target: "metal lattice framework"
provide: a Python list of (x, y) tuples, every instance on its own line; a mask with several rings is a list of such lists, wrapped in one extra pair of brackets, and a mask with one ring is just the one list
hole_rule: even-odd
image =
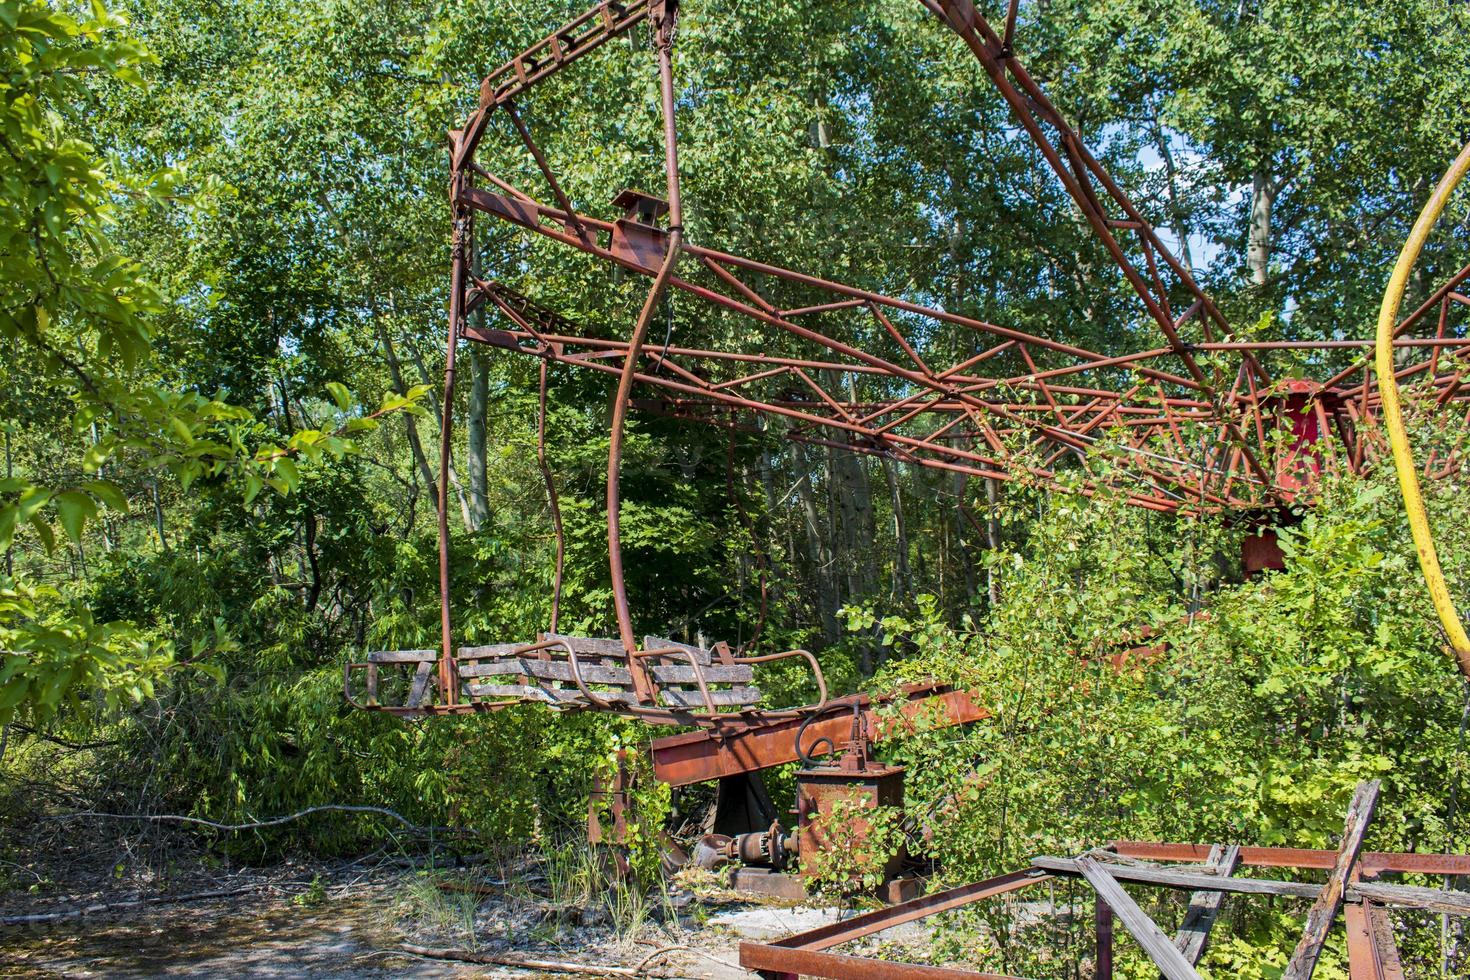
[[(1009, 0), (1004, 23), (994, 27), (968, 0), (918, 0), (970, 50), (1113, 261), (1158, 340), (1144, 349), (1097, 350), (696, 244), (685, 235), (679, 171), (673, 49), (678, 0), (603, 2), (490, 73), (482, 82), (478, 107), (450, 138), (454, 237), (441, 466), (449, 464), (456, 345), (466, 339), (542, 359), (543, 431), (547, 363), (585, 369), (616, 379), (607, 480), (610, 559), (620, 642), (634, 676), (629, 711), (650, 710), (656, 685), (641, 674), (624, 581), (619, 516), (621, 458), (626, 417), (632, 406), (730, 428), (778, 430), (790, 439), (989, 479), (1021, 480), (1087, 495), (1107, 491), (1149, 510), (1273, 510), (1290, 503), (1326, 469), (1362, 470), (1386, 452), (1370, 421), (1379, 403), (1367, 340), (1277, 341), (1243, 339), (1022, 65), (1013, 48), (1019, 0)], [(603, 44), (644, 24), (651, 29), (657, 64), (665, 150), (666, 197), (625, 190), (612, 202), (622, 215), (609, 219), (577, 211), (515, 105), (539, 84)], [(651, 280), (641, 314), (622, 337), (576, 323), (509, 287), (471, 274), (474, 224), (482, 216)], [(1398, 327), (1400, 378), (1417, 378), (1453, 422), (1470, 395), (1462, 386), (1470, 343), (1455, 313), (1470, 300), (1456, 291), (1470, 274), (1469, 264), (1432, 292)], [(649, 342), (650, 325), (668, 293), (749, 325), (742, 343), (710, 349)], [(482, 163), (481, 147), (499, 117), (534, 161), (551, 195), (549, 204), (515, 186)], [(441, 473), (439, 510), (443, 615), (438, 687), (452, 706), (456, 687), (449, 604), (447, 473)], [(1458, 471), (1458, 452), (1429, 458), (1427, 474)], [(1321, 370), (1315, 381), (1281, 370), (1287, 360)], [(476, 326), (469, 317), (476, 311), (499, 313)]]

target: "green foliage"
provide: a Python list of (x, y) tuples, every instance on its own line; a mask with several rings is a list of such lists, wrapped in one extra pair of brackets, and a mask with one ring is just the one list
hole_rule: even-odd
[[(1012, 870), (1036, 853), (1071, 853), (1115, 839), (1201, 840), (1332, 848), (1356, 782), (1379, 777), (1386, 787), (1369, 842), (1374, 849), (1463, 852), (1470, 843), (1470, 822), (1465, 813), (1464, 720), (1470, 693), (1441, 646), (1388, 473), (1369, 483), (1346, 481), (1326, 485), (1322, 502), (1281, 532), (1287, 570), (1215, 590), (1193, 615), (1185, 603), (1163, 601), (1158, 574), (1188, 572), (1191, 560), (1210, 565), (1231, 546), (1232, 532), (1189, 520), (1171, 521), (1163, 532), (1118, 502), (1095, 501), (1084, 507), (1053, 500), (1023, 545), (993, 557), (1006, 570), (1006, 598), (986, 618), (958, 631), (930, 617), (886, 617), (881, 624), (889, 642), (914, 651), (889, 669), (893, 681), (932, 676), (976, 690), (992, 716), (957, 739), (951, 730), (909, 738), (892, 758), (908, 763), (911, 819), (937, 832), (925, 838), (949, 880), (970, 880)], [(1214, 963), (1221, 970), (1271, 962), (1265, 951), (1291, 942), (1280, 920), (1248, 916)], [(1464, 500), (1442, 486), (1437, 499), (1441, 521), (1457, 542), (1465, 521)], [(1023, 955), (1001, 941), (1001, 958)]]
[(869, 894), (883, 884), (889, 860), (903, 848), (902, 810), (896, 807), (867, 805), (863, 800), (838, 799), (820, 816), (813, 818), (812, 828), (822, 836), (823, 846), (813, 854), (803, 853), (803, 873), (809, 876), (818, 893), (845, 901), (855, 896)]

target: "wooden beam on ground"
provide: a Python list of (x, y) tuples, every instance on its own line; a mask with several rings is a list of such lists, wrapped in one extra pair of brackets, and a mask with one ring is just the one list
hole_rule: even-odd
[(1109, 906), (1144, 950), (1166, 980), (1202, 980), (1194, 968), (1157, 924), (1141, 909), (1103, 865), (1091, 857), (1084, 856), (1077, 859), (1076, 866), (1097, 892), (1098, 899)]
[(1342, 905), (1349, 877), (1362, 847), (1367, 828), (1373, 816), (1379, 790), (1379, 781), (1360, 782), (1348, 809), (1343, 837), (1333, 869), (1325, 886), (1309, 911), (1304, 932), (1282, 976), (1282, 980), (1311, 980), (1324, 943)]
[[(1191, 965), (1197, 964), (1204, 951), (1210, 933), (1224, 904), (1226, 892), (1200, 890), (1192, 895), (1185, 915), (1174, 941), (1176, 946)], [(1240, 861), (1240, 845), (1215, 845), (1212, 849), (1207, 868), (1220, 877), (1231, 877)]]

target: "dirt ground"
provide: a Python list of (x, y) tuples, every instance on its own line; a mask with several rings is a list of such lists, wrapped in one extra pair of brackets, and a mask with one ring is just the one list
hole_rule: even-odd
[(150, 887), (122, 879), (91, 888), (55, 886), (33, 891), (14, 887), (0, 896), (0, 918), (66, 916), (0, 927), (0, 978), (181, 977), (283, 978), (288, 977), (370, 978), (407, 975), (429, 977), (523, 977), (553, 974), (498, 966), (458, 963), (412, 955), (403, 945), (458, 949), (604, 967), (639, 967), (643, 976), (728, 979), (752, 976), (737, 965), (741, 939), (773, 939), (835, 919), (837, 910), (755, 902), (735, 894), (675, 892), (667, 900), (622, 910), (602, 897), (575, 908), (541, 887), (545, 874), (533, 863), (520, 866), (429, 871), (382, 865), (298, 865), (221, 874), (202, 867)]

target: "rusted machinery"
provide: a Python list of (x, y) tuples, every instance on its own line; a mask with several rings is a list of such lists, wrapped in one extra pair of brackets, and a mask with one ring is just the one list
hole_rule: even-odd
[[(473, 713), (536, 702), (558, 710), (594, 710), (698, 729), (654, 743), (655, 770), (668, 782), (743, 778), (796, 753), (795, 732), (805, 723), (835, 751), (853, 704), (829, 699), (819, 662), (803, 649), (753, 656), (722, 643), (697, 646), (655, 637), (636, 638), (625, 582), (620, 519), (620, 477), (626, 418), (633, 407), (739, 431), (759, 429), (796, 441), (994, 480), (1017, 480), (1085, 495), (1108, 491), (1155, 512), (1230, 511), (1269, 523), (1329, 470), (1360, 471), (1385, 453), (1371, 421), (1380, 403), (1364, 340), (1242, 338), (1024, 67), (1015, 49), (1018, 2), (1010, 0), (1003, 25), (994, 26), (967, 0), (917, 0), (967, 47), (1068, 194), (1138, 300), (1143, 323), (1159, 337), (1139, 349), (1138, 330), (1118, 331), (1116, 348), (1091, 349), (906, 297), (886, 295), (700, 244), (684, 223), (673, 58), (679, 0), (632, 0), (598, 5), (488, 74), (466, 123), (449, 134), (453, 230), (438, 507), (441, 625), (438, 649), (376, 652), (345, 668), (346, 696), (359, 707), (411, 716)], [(534, 640), (457, 647), (450, 611), (448, 500), (457, 350), (462, 340), (541, 360), (541, 459), (558, 540), (551, 622)], [(541, 83), (613, 39), (639, 27), (651, 31), (663, 129), (664, 195), (622, 189), (605, 217), (577, 210), (516, 105)], [(556, 493), (545, 458), (546, 392), (553, 366), (591, 371), (615, 380), (607, 472), (607, 528), (616, 638), (568, 637), (558, 631), (563, 544)], [(480, 217), (650, 281), (640, 314), (625, 332), (575, 321), (475, 268), (470, 258)], [(1466, 403), (1462, 283), (1470, 276), (1469, 264), (1430, 292), (1394, 333), (1402, 380), (1415, 377), (1448, 426)], [(650, 327), (666, 294), (748, 325), (721, 346), (649, 341)], [(768, 708), (754, 679), (758, 666), (782, 658), (807, 663), (817, 700), (797, 707)], [(498, 121), (534, 163), (552, 199), (546, 204), (496, 173), (488, 136)], [(787, 848), (779, 832), (749, 821), (727, 846), (770, 862)], [(946, 724), (975, 720), (981, 713), (958, 692), (931, 689), (911, 701), (943, 699)], [(834, 777), (882, 797), (895, 777), (864, 765)], [(1268, 530), (1246, 542), (1249, 571), (1280, 565)], [(1428, 460), (1426, 475), (1457, 473), (1461, 454), (1456, 447)], [(828, 771), (808, 767), (815, 806)], [(1312, 381), (1278, 363), (1287, 357), (1317, 373)], [(1426, 322), (1437, 325), (1432, 337), (1414, 333)]]

